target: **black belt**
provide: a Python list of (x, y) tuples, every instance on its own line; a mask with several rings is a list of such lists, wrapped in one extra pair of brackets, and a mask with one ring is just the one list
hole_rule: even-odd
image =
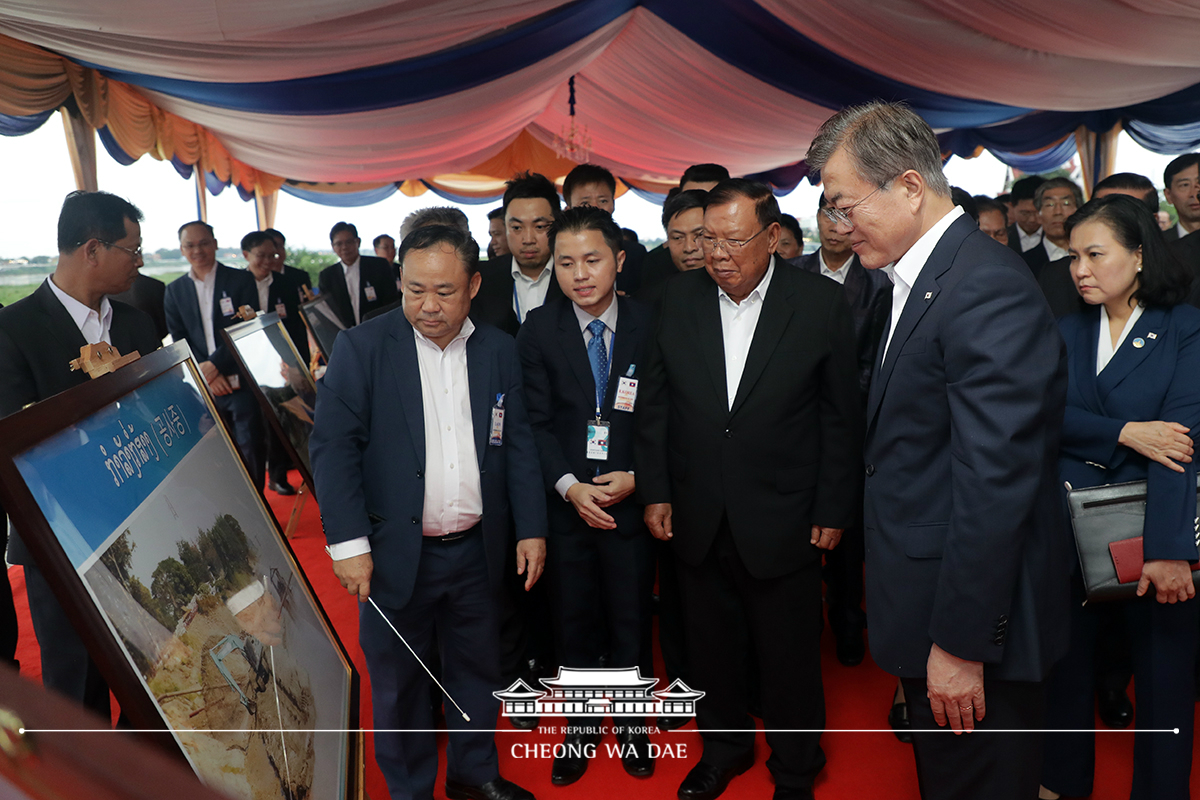
[(460, 541), (481, 531), (482, 527), (481, 521), (468, 529), (459, 532), (438, 536), (427, 536), (423, 537), (423, 543), (438, 544), (448, 544)]

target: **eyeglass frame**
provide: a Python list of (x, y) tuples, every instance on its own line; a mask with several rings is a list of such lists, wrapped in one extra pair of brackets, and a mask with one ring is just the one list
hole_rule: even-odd
[(866, 196), (857, 202), (843, 209), (839, 209), (830, 203), (821, 209), (826, 218), (836, 225), (844, 225), (854, 229), (855, 224), (850, 215), (853, 211), (879, 192), (883, 190), (899, 176), (894, 176), (878, 186)]
[[(743, 240), (729, 239), (723, 239), (702, 234), (699, 237), (701, 252), (705, 254), (715, 253), (719, 246), (726, 254), (732, 257), (735, 253), (740, 254), (742, 250), (747, 244), (765, 231), (770, 226), (765, 226), (756, 233), (750, 237)], [(730, 245), (737, 246), (732, 251)], [(712, 245), (708, 245), (711, 240)]]
[(135, 249), (131, 249), (118, 244), (97, 239), (96, 241), (108, 247), (116, 247), (131, 255), (135, 260), (145, 258), (141, 244)]

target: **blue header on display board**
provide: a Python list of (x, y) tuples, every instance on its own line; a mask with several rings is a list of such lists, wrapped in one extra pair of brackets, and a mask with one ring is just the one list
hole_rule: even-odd
[(215, 423), (184, 363), (19, 455), (14, 462), (73, 565), (79, 569), (164, 480)]

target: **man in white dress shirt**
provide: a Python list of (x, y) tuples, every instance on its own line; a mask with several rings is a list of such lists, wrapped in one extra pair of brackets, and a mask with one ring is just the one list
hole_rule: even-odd
[(446, 795), (454, 799), (519, 800), (533, 795), (500, 777), (494, 735), (500, 688), (498, 596), (508, 554), (510, 510), (515, 529), (516, 569), (528, 591), (540, 577), (545, 559), (546, 508), (537, 453), (524, 405), (520, 366), (514, 341), (493, 327), (467, 318), (480, 284), (477, 244), (459, 231), (440, 225), (416, 229), (401, 244), (404, 308), (370, 320), (340, 335), (318, 394), (310, 450), (315, 485), (334, 571), (344, 587), (360, 599), (360, 641), (370, 673), (375, 727), (405, 732), (376, 735), (376, 756), (393, 798), (431, 797), (437, 772), (437, 749), (426, 674), (389, 625), (394, 625), (422, 660), (431, 658), (437, 633), (445, 690), (471, 719), (465, 720), (448, 699), (445, 704), (449, 735)]

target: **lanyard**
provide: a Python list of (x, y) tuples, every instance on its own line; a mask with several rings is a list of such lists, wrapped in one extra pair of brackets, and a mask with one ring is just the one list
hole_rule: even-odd
[(513, 298), (515, 311), (519, 324), (523, 322), (522, 318), (520, 304), (516, 285), (516, 281), (514, 278), (513, 285)]

